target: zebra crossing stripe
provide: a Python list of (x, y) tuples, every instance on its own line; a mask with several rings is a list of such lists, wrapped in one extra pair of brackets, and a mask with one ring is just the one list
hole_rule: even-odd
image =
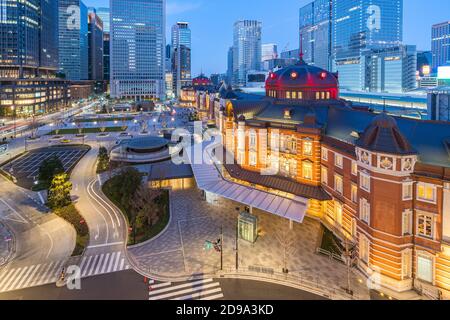
[(99, 256), (95, 256), (92, 262), (91, 269), (90, 267), (88, 274), (87, 272), (87, 276), (89, 276), (93, 274), (95, 269), (95, 267), (99, 259)]
[(111, 272), (114, 260), (116, 253), (115, 251), (111, 256), (108, 267), (106, 270), (107, 273)]
[(91, 261), (93, 257), (91, 256), (89, 256), (87, 260), (87, 263), (85, 268), (82, 272), (82, 275), (80, 276), (84, 277), (85, 276)]
[(210, 296), (209, 296), (199, 299), (200, 300), (216, 300), (224, 298), (224, 295), (221, 293), (216, 295)]
[(105, 262), (104, 260), (103, 265), (100, 273), (103, 274), (106, 270), (107, 265), (110, 254), (111, 253), (107, 253), (105, 258)]
[(98, 274), (99, 271), (103, 260), (104, 254), (101, 254), (96, 268), (95, 270), (95, 274)]
[(2, 289), (2, 287), (0, 287), (0, 290), (3, 291), (3, 289), (8, 287), (11, 282), (12, 282), (16, 275), (20, 272), (21, 268), (20, 268), (13, 270), (6, 281), (5, 285)]
[[(174, 300), (191, 300), (199, 298), (203, 296), (212, 294), (216, 294), (219, 292), (221, 292), (221, 287), (205, 291), (202, 291), (188, 295), (171, 299)], [(218, 283), (214, 283), (218, 286), (220, 284)]]
[(157, 289), (162, 287), (166, 287), (171, 285), (171, 282), (165, 282), (167, 283), (163, 283), (152, 285), (151, 286), (152, 289)]
[(12, 279), (14, 280), (10, 283), (11, 284), (5, 287), (5, 290), (8, 290), (8, 288), (14, 287), (16, 283), (20, 280), (22, 275), (25, 273), (28, 268), (29, 267), (25, 267)]
[(41, 266), (41, 264), (37, 265), (36, 267), (31, 274), (28, 279), (27, 278), (24, 284), (23, 282), (23, 287), (28, 287), (29, 283), (33, 280), (35, 275), (40, 268)]
[(40, 272), (37, 276), (36, 279), (30, 279), (30, 281), (29, 285), (39, 285), (45, 282), (45, 275), (50, 271), (54, 263), (56, 263), (57, 262), (52, 262), (49, 264), (44, 266)]
[[(178, 291), (168, 293), (156, 296), (150, 297), (149, 301), (150, 300), (158, 300), (165, 299), (173, 297), (198, 291), (202, 291), (202, 290), (211, 288), (216, 287), (220, 285), (219, 283), (212, 283), (210, 284), (202, 285)], [(173, 289), (171, 288), (166, 288), (169, 289)], [(164, 290), (163, 288), (161, 291)]]
[(34, 265), (30, 267), (27, 272), (22, 278), (17, 285), (17, 288), (20, 288), (23, 283), (26, 279), (30, 279), (28, 277), (31, 272), (38, 266)]
[(157, 292), (155, 291), (150, 292), (149, 295), (151, 295), (159, 293), (173, 291), (179, 289), (190, 287), (194, 287), (194, 286), (203, 284), (208, 283), (213, 281), (213, 279), (205, 279), (197, 281), (196, 281), (179, 285), (171, 287), (158, 290)]
[(0, 291), (2, 287), (2, 286), (4, 283), (9, 277), (10, 273), (11, 273), (15, 270), (13, 269), (9, 269), (0, 280), (1, 280), (0, 285)]
[(121, 253), (122, 252), (118, 252), (117, 257), (116, 255), (116, 260), (114, 264), (114, 270), (117, 270), (118, 265)]

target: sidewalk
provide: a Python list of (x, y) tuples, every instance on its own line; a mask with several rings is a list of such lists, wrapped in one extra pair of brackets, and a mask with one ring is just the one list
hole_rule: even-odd
[(7, 263), (13, 254), (15, 250), (15, 244), (14, 237), (12, 233), (6, 225), (1, 222), (0, 223), (0, 267), (1, 267)]

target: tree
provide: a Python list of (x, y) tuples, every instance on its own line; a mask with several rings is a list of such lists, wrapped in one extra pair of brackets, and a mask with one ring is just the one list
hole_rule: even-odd
[(161, 195), (161, 191), (153, 189), (149, 189), (145, 186), (141, 185), (137, 190), (133, 197), (132, 206), (133, 211), (136, 216), (142, 216), (146, 217), (146, 221), (147, 225), (152, 226), (157, 223), (162, 214), (158, 205), (157, 200)]
[(54, 209), (58, 209), (63, 208), (71, 204), (70, 192), (72, 189), (72, 184), (69, 180), (69, 176), (65, 173), (61, 173), (56, 175), (53, 179), (50, 187), (48, 193), (48, 204), (50, 208)]
[(97, 173), (100, 173), (105, 171), (108, 170), (109, 166), (109, 157), (107, 149), (104, 147), (100, 147), (99, 150), (97, 168)]
[(283, 229), (284, 230), (279, 230), (275, 235), (276, 238), (280, 245), (281, 245), (283, 254), (283, 273), (287, 273), (289, 272), (288, 267), (288, 261), (291, 256), (295, 253), (296, 249), (297, 249), (295, 245), (296, 241), (295, 233), (291, 230), (287, 230)]
[(48, 189), (50, 186), (55, 176), (55, 175), (59, 174), (64, 173), (64, 169), (63, 165), (61, 161), (57, 156), (53, 156), (44, 160), (41, 164), (39, 170), (38, 180)]

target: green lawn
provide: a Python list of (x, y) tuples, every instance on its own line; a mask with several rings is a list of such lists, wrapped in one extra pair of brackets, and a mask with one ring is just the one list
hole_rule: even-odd
[[(47, 134), (48, 135), (54, 135), (75, 134), (80, 134), (79, 129), (76, 128), (72, 129), (60, 129), (57, 134), (55, 130)], [(81, 133), (83, 134), (90, 133), (102, 133), (101, 128), (83, 128)], [(121, 132), (126, 131), (128, 127), (125, 128), (125, 130), (120, 127), (106, 127), (104, 131), (105, 133), (108, 132)]]

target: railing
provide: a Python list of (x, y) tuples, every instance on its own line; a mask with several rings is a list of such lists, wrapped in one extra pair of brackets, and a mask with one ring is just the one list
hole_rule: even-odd
[(344, 263), (346, 262), (344, 258), (341, 256), (335, 253), (330, 252), (322, 248), (318, 247), (316, 250), (316, 253), (322, 254), (327, 256), (331, 259), (337, 260), (338, 261)]

